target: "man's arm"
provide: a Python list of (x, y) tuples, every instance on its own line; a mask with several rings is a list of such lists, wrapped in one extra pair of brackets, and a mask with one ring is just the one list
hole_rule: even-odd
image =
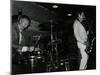
[(13, 43), (12, 44), (12, 48), (19, 49), (21, 49), (21, 46), (17, 45), (19, 44)]
[(19, 49), (20, 48), (17, 38), (18, 40), (18, 36), (15, 30), (13, 28), (12, 30), (12, 40), (11, 38), (12, 42), (12, 48)]

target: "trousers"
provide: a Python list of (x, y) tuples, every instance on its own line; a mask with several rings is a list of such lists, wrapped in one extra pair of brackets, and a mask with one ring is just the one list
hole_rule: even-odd
[(80, 51), (81, 58), (80, 63), (79, 69), (81, 70), (85, 70), (87, 68), (88, 56), (88, 55), (85, 50), (86, 49), (86, 45), (83, 44), (79, 42), (77, 42), (77, 45)]

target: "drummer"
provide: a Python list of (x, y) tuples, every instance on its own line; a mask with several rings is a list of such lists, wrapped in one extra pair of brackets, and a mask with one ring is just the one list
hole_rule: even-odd
[[(16, 57), (15, 55), (17, 55), (15, 54), (22, 51), (23, 52), (27, 50), (28, 48), (29, 47), (25, 46), (25, 39), (23, 34), (26, 29), (30, 26), (31, 21), (29, 17), (25, 15), (21, 15), (21, 16), (16, 15), (12, 17), (12, 57)], [(13, 59), (17, 60), (15, 58)]]

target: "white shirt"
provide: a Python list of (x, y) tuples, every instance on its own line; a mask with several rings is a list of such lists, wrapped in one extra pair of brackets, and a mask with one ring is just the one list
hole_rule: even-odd
[(88, 36), (87, 38), (87, 33), (85, 29), (81, 23), (77, 20), (76, 19), (73, 25), (74, 33), (74, 35), (77, 41), (84, 44), (85, 41), (86, 43)]
[(21, 44), (22, 40), (22, 34), (23, 33), (19, 32), (19, 44)]
[(22, 31), (18, 23), (19, 31), (19, 46), (21, 44), (22, 40), (22, 32), (21, 34)]

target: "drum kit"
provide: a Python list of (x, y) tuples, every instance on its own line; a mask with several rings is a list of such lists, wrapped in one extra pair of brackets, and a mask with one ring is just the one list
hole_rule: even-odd
[[(25, 62), (22, 63), (26, 63), (28, 66), (30, 63), (31, 72), (35, 72), (34, 71), (36, 68), (37, 65), (39, 68), (44, 68), (39, 65), (41, 64), (43, 67), (43, 64), (44, 62), (45, 70), (43, 71), (48, 72), (63, 70), (69, 70), (68, 63), (69, 65), (68, 61), (67, 61), (64, 59), (59, 59), (58, 55), (59, 57), (58, 48), (58, 44), (62, 42), (61, 38), (60, 41), (56, 35), (58, 33), (53, 31), (53, 27), (52, 20), (50, 21), (51, 25), (51, 29), (50, 32), (40, 31), (34, 32), (38, 35), (33, 36), (33, 40), (37, 40), (35, 41), (35, 45), (33, 46), (28, 47), (28, 49), (24, 52), (20, 52), (19, 54), (23, 56), (25, 59), (24, 58)], [(40, 45), (42, 39), (40, 38), (43, 38), (43, 35), (44, 37), (46, 33), (48, 36), (48, 32), (50, 35), (50, 40), (48, 41), (51, 41), (47, 43), (47, 48), (45, 49), (41, 49), (39, 45)], [(54, 36), (55, 34), (55, 38)]]

